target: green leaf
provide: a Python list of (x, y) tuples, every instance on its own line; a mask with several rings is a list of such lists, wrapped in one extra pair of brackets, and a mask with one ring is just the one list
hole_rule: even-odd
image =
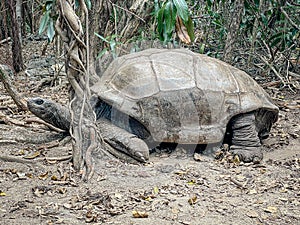
[(107, 43), (109, 43), (109, 40), (108, 40), (99, 34), (95, 32), (94, 34), (98, 37), (103, 41)]
[(51, 41), (52, 43), (53, 38), (55, 34), (54, 23), (52, 18), (50, 18), (47, 31), (47, 35), (50, 43)]
[(176, 9), (171, 1), (170, 1), (166, 4), (164, 12), (164, 16), (166, 27), (166, 31), (168, 34), (173, 32), (175, 27), (176, 17)]
[(187, 29), (188, 34), (192, 42), (193, 42), (195, 38), (194, 31), (194, 27), (193, 22), (190, 16), (189, 15), (187, 23), (185, 25)]
[(46, 11), (42, 17), (41, 22), (39, 28), (39, 35), (41, 35), (45, 30), (49, 23), (50, 15), (50, 11)]
[(273, 47), (280, 43), (283, 39), (282, 35), (281, 37), (278, 37), (273, 40), (270, 44), (270, 47)]
[(96, 59), (98, 59), (102, 57), (108, 50), (109, 49), (105, 48), (98, 54)]
[(163, 38), (164, 24), (165, 26), (164, 21), (164, 13), (165, 5), (163, 5), (163, 7), (158, 11), (157, 20), (157, 29), (159, 36), (160, 40), (164, 40)]
[(213, 0), (208, 0), (206, 1), (209, 8), (210, 7), (211, 7), (213, 3)]
[(187, 4), (185, 0), (173, 0), (175, 6), (177, 10), (178, 14), (183, 21), (183, 22), (187, 22), (188, 21), (189, 13)]
[(47, 11), (51, 10), (52, 8), (53, 3), (54, 5), (54, 0), (48, 0), (50, 1), (46, 1), (45, 6), (44, 10), (45, 9)]
[(90, 10), (91, 10), (92, 6), (92, 4), (90, 0), (85, 0), (87, 8)]
[(154, 0), (154, 14), (157, 18), (158, 13), (160, 9), (161, 8), (160, 3), (158, 0)]
[(205, 45), (206, 44), (202, 43), (199, 49), (199, 53), (202, 54), (204, 54), (205, 49)]

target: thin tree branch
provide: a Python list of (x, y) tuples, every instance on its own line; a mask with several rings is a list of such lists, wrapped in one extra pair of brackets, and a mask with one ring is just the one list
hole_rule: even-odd
[(300, 30), (300, 27), (291, 19), (287, 13), (283, 8), (284, 7), (280, 7), (281, 12), (283, 13), (286, 18), (290, 23), (293, 27), (299, 30)]
[(9, 76), (1, 64), (0, 67), (0, 82), (1, 80), (5, 88), (8, 93), (12, 98), (16, 104), (18, 108), (24, 111), (27, 111), (28, 109), (24, 99), (22, 98), (16, 90), (14, 86), (11, 81), (10, 77)]

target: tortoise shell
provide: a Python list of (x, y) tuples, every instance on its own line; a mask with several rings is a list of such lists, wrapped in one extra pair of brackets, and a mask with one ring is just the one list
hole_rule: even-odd
[(150, 49), (120, 57), (113, 61), (101, 77), (99, 82), (92, 86), (91, 90), (101, 99), (116, 109), (136, 119), (148, 130), (155, 141), (162, 142), (173, 142), (187, 144), (195, 143), (202, 144), (221, 142), (224, 137), (227, 125), (233, 116), (257, 110), (257, 120), (262, 126), (273, 123), (277, 120), (278, 108), (273, 104), (265, 91), (246, 73), (219, 60), (184, 49)]

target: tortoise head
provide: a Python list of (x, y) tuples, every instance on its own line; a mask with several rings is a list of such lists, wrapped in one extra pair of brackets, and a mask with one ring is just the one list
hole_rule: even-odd
[(69, 130), (70, 124), (70, 116), (69, 112), (67, 108), (56, 103), (50, 100), (37, 97), (38, 98), (32, 98), (27, 100), (27, 105), (29, 110), (35, 115), (45, 121), (61, 129), (65, 130)]

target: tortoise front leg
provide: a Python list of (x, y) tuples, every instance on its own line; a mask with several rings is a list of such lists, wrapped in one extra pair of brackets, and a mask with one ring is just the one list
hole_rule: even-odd
[(230, 147), (230, 152), (234, 154), (234, 155), (238, 155), (241, 161), (258, 163), (262, 160), (263, 156), (261, 149), (261, 144), (255, 124), (255, 116), (253, 112), (249, 113), (245, 113), (233, 118), (232, 123), (232, 144)]
[[(104, 141), (108, 144), (114, 149), (131, 157), (141, 162), (146, 162), (149, 158), (149, 149), (146, 143), (135, 135), (113, 124), (105, 118), (100, 118), (97, 122), (98, 127), (101, 135)], [(122, 154), (118, 153), (114, 151), (109, 153), (122, 158)]]

